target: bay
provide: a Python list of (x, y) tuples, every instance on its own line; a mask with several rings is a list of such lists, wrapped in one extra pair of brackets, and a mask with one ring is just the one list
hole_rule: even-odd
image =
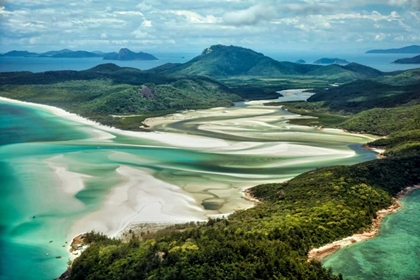
[(51, 279), (63, 272), (70, 257), (67, 251), (71, 238), (77, 234), (94, 229), (115, 236), (127, 225), (134, 222), (179, 222), (193, 220), (203, 220), (210, 216), (226, 215), (237, 209), (252, 207), (253, 203), (242, 198), (242, 190), (258, 184), (282, 181), (314, 168), (337, 164), (350, 164), (376, 158), (373, 152), (359, 148), (361, 144), (369, 141), (370, 137), (349, 134), (336, 130), (319, 130), (315, 128), (292, 126), (287, 123), (287, 119), (300, 117), (275, 107), (262, 106), (262, 102), (248, 102), (236, 107), (182, 112), (154, 120), (158, 133), (132, 133), (61, 118), (50, 110), (25, 104), (1, 101), (1, 108), (0, 185), (1, 212), (0, 229), (1, 254), (0, 259), (1, 279)]
[(420, 210), (420, 190), (415, 190), (402, 199), (402, 209), (397, 212), (386, 217), (381, 225), (378, 236), (372, 239), (341, 249), (323, 261), (325, 267), (331, 267), (335, 273), (342, 273), (346, 279), (393, 279), (397, 280), (416, 279), (420, 279), (420, 223), (418, 222)]

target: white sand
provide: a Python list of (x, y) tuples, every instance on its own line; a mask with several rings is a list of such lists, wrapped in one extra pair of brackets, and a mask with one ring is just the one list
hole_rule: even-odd
[(100, 209), (87, 215), (75, 223), (71, 231), (71, 236), (75, 236), (81, 233), (93, 230), (105, 233), (110, 236), (115, 236), (122, 230), (130, 224), (137, 223), (154, 222), (180, 222), (204, 220), (206, 219), (205, 213), (195, 200), (191, 198), (178, 187), (156, 179), (145, 169), (138, 169), (126, 166), (122, 166), (116, 171), (124, 177), (125, 182), (113, 188), (106, 198)]
[(115, 134), (156, 141), (172, 146), (199, 148), (204, 147), (206, 148), (224, 146), (229, 145), (223, 140), (191, 135), (186, 135), (171, 133), (158, 133), (142, 132), (126, 131), (111, 127), (105, 126), (93, 121), (89, 120), (78, 115), (53, 106), (21, 101), (2, 97), (0, 97), (0, 101), (2, 101), (17, 104), (22, 104), (50, 111), (52, 113), (57, 116), (82, 124), (96, 128), (89, 131), (93, 133), (93, 138), (88, 141), (97, 140), (105, 140), (115, 138), (114, 134)]
[[(73, 225), (69, 236), (73, 237), (84, 232), (94, 230), (114, 236), (130, 224), (134, 223), (157, 222), (178, 222), (198, 220), (206, 220), (208, 211), (204, 211), (201, 205), (200, 195), (194, 191), (194, 195), (198, 200), (191, 198), (187, 192), (174, 185), (166, 183), (153, 177), (151, 170), (122, 166), (116, 170), (124, 178), (124, 182), (114, 187), (98, 210), (83, 217)], [(305, 159), (301, 157), (324, 157), (323, 161), (330, 156), (345, 158), (351, 156), (355, 153), (349, 150), (345, 151), (291, 144), (287, 142), (238, 142), (206, 137), (178, 133), (140, 132), (124, 131), (111, 127), (107, 127), (55, 107), (0, 98), (3, 101), (28, 105), (48, 110), (58, 116), (86, 125), (93, 138), (83, 141), (92, 141), (111, 142), (115, 135), (121, 135), (150, 140), (165, 146), (189, 148), (214, 153), (236, 154), (270, 156), (296, 156), (295, 164), (319, 159)], [(245, 135), (256, 138), (263, 133), (258, 131), (263, 128), (275, 129), (276, 125), (271, 123), (298, 117), (297, 115), (287, 116), (268, 115), (279, 110), (263, 106), (254, 108), (215, 108), (207, 110), (193, 111), (187, 111), (169, 116), (149, 119), (145, 122), (151, 127), (168, 124), (179, 120), (217, 116), (228, 114), (231, 119), (224, 121), (210, 122), (200, 125), (200, 129), (227, 134), (235, 134), (234, 130), (241, 129), (252, 129), (256, 131)], [(83, 189), (83, 183), (88, 177), (81, 174), (68, 171), (65, 165), (60, 164), (58, 160), (50, 160), (49, 164), (61, 181), (63, 190), (68, 193), (74, 194)], [(217, 190), (215, 183), (210, 180), (206, 184), (207, 189), (214, 188), (211, 193), (217, 193), (218, 197), (229, 198), (229, 207), (222, 208), (230, 212), (234, 205), (244, 205), (237, 202), (241, 199), (240, 191), (244, 188), (236, 189), (229, 188)], [(251, 174), (222, 174), (238, 183), (239, 179), (248, 182), (265, 182), (273, 176), (260, 174)], [(273, 132), (267, 131), (261, 138), (268, 137), (272, 138), (283, 132)], [(221, 175), (216, 172), (188, 170), (191, 173), (210, 174)], [(305, 131), (313, 128), (300, 127)], [(258, 106), (264, 102), (254, 102)], [(282, 163), (268, 163), (273, 165)], [(222, 182), (228, 184), (232, 182)]]
[(68, 167), (60, 163), (60, 160), (64, 157), (58, 156), (45, 161), (49, 166), (54, 171), (61, 182), (61, 186), (64, 192), (75, 195), (80, 191), (84, 189), (84, 180), (91, 178), (90, 176), (83, 174), (72, 172), (67, 170)]

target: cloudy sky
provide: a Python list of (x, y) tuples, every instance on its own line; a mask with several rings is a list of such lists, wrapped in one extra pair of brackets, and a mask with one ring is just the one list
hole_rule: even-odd
[(133, 50), (168, 52), (175, 51), (199, 51), (213, 44), (235, 45), (253, 48), (259, 51), (289, 50), (365, 50), (373, 48), (384, 48), (399, 47), (420, 43), (420, 0), (276, 0), (146, 0), (142, 1), (130, 0), (107, 1), (103, 0), (0, 0), (0, 53), (14, 49), (33, 51), (59, 50), (64, 48), (90, 50), (115, 51), (122, 47), (127, 47)]

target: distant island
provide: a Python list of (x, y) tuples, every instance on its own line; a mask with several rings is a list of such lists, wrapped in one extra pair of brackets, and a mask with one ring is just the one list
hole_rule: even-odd
[(69, 49), (65, 49), (57, 51), (54, 50), (43, 53), (39, 53), (24, 51), (20, 51), (14, 50), (1, 55), (0, 56), (7, 57), (38, 57), (61, 58), (91, 58), (96, 57), (101, 58), (101, 57), (105, 60), (157, 60), (157, 58), (151, 54), (146, 53), (142, 52), (137, 53), (133, 52), (126, 48), (122, 48), (119, 53), (113, 52), (109, 53), (105, 53), (100, 51), (96, 51), (92, 52), (82, 50), (74, 51)]
[(104, 60), (158, 60), (156, 57), (151, 54), (146, 53), (142, 52), (135, 53), (126, 48), (122, 48), (119, 52), (119, 53), (114, 52), (105, 54), (103, 57)]
[(39, 54), (32, 52), (24, 51), (20, 51), (14, 50), (12, 51), (11, 51), (1, 55), (1, 56), (16, 57), (30, 57), (39, 56)]
[(420, 55), (420, 46), (418, 45), (410, 45), (412, 46), (401, 47), (403, 48), (385, 49), (380, 49), (370, 50), (365, 53), (390, 53), (388, 54), (397, 53), (419, 53)]
[(295, 63), (302, 64), (306, 64), (306, 61), (302, 59), (297, 60)]
[(351, 63), (344, 59), (334, 58), (322, 58), (315, 61), (314, 60), (314, 64), (340, 64), (340, 65), (344, 64), (348, 64)]
[(420, 55), (410, 58), (404, 58), (395, 60), (393, 63), (402, 64), (420, 64)]

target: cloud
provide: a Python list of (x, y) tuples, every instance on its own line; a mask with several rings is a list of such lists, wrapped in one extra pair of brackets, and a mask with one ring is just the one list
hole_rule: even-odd
[(79, 49), (113, 51), (121, 47), (135, 47), (140, 45), (151, 50), (167, 48), (168, 52), (177, 49), (189, 49), (200, 50), (217, 43), (239, 45), (257, 49), (270, 47), (287, 46), (293, 50), (297, 45), (303, 48), (316, 45), (349, 46), (359, 43), (372, 47), (376, 44), (390, 42), (407, 42), (419, 44), (418, 26), (420, 21), (420, 15), (418, 7), (420, 1), (406, 0), (283, 0), (279, 1), (271, 0), (260, 1), (254, 0), (202, 0), (198, 1), (182, 0), (127, 0), (105, 4), (100, 0), (75, 1), (43, 0), (0, 0), (4, 6), (0, 6), (0, 52), (16, 49), (46, 50), (70, 47)]
[(400, 6), (398, 7), (407, 6), (417, 10), (420, 10), (420, 1), (418, 0), (389, 0), (388, 3), (393, 6)]
[(243, 10), (229, 12), (223, 15), (223, 21), (225, 24), (238, 26), (243, 25), (253, 25), (257, 24), (262, 21), (269, 21), (277, 16), (276, 10), (273, 6), (269, 5), (258, 4), (247, 9)]
[(338, 9), (337, 5), (328, 4), (324, 3), (317, 3), (313, 4), (305, 4), (307, 5), (299, 4), (287, 4), (281, 5), (279, 9), (282, 11), (289, 13), (304, 15), (306, 15), (311, 14), (309, 15), (318, 14), (323, 14), (335, 11)]

